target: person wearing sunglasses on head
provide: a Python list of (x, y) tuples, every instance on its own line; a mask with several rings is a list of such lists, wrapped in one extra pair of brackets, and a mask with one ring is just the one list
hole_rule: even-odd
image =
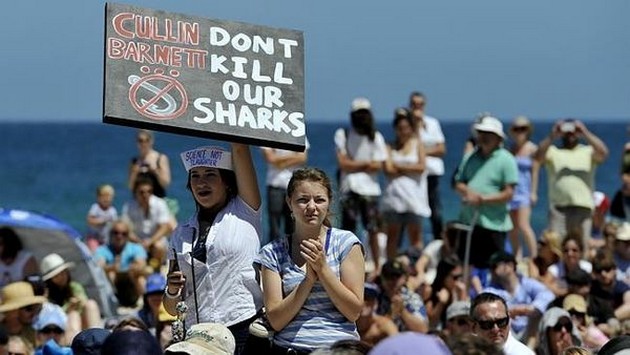
[(510, 329), (510, 318), (506, 301), (501, 297), (493, 293), (483, 292), (476, 296), (471, 303), (470, 315), (473, 321), (473, 333), (490, 341), (498, 348), (502, 349), (505, 355), (532, 355), (535, 353), (525, 345), (512, 336)]
[(582, 342), (578, 331), (571, 320), (571, 316), (568, 312), (561, 308), (553, 307), (545, 312), (539, 325), (539, 342), (536, 350), (538, 355), (558, 355), (563, 354), (564, 349), (574, 346), (581, 346)]
[(509, 308), (510, 316), (514, 319), (511, 323), (511, 329), (515, 337), (529, 346), (535, 344), (536, 325), (542, 314), (555, 297), (551, 290), (542, 283), (532, 278), (521, 275), (517, 272), (517, 265), (515, 256), (504, 251), (500, 251), (493, 254), (490, 259), (491, 273), (491, 284), (483, 290), (494, 293), (504, 298)]

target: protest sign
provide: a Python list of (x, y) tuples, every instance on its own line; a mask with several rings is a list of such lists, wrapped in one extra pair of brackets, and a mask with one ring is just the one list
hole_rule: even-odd
[(126, 5), (107, 3), (105, 13), (105, 55), (103, 122), (223, 140), (295, 150), (304, 150), (306, 129), (304, 114), (304, 48), (302, 31), (274, 28), (238, 22), (209, 19)]

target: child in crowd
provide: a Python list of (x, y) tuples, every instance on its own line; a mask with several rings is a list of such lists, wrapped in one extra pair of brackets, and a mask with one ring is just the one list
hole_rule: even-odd
[(89, 229), (86, 241), (87, 246), (92, 252), (99, 246), (108, 243), (108, 231), (111, 226), (111, 223), (119, 217), (116, 209), (113, 205), (113, 201), (115, 193), (114, 188), (108, 184), (103, 184), (98, 187), (96, 191), (96, 202), (92, 204), (87, 215), (87, 222)]

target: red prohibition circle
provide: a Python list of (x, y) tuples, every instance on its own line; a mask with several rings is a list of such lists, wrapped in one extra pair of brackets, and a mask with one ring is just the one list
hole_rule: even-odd
[[(162, 121), (174, 119), (186, 112), (188, 100), (186, 90), (180, 82), (173, 78), (160, 74), (152, 74), (141, 78), (130, 87), (129, 94), (129, 101), (134, 109), (143, 116), (150, 119)], [(156, 114), (150, 111), (149, 108), (155, 102), (162, 98), (162, 95), (167, 93), (173, 89), (177, 90), (183, 99), (179, 109), (172, 113), (167, 115), (161, 114)], [(137, 93), (142, 84), (151, 80), (166, 82), (166, 85), (152, 98), (147, 101), (144, 105), (140, 105), (137, 97)]]

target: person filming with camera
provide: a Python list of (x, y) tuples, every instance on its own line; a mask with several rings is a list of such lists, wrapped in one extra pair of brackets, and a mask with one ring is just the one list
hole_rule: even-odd
[[(575, 226), (580, 229), (585, 247), (588, 248), (589, 242), (591, 236), (592, 222), (594, 182), (596, 167), (605, 161), (609, 153), (607, 146), (579, 120), (571, 119), (565, 119), (555, 122), (549, 135), (540, 142), (536, 158), (539, 162), (543, 163), (547, 171), (549, 210), (549, 228), (563, 236), (569, 232), (568, 226)], [(554, 141), (560, 138), (562, 143), (558, 146), (553, 145)], [(580, 143), (581, 138), (586, 144)], [(588, 251), (583, 254), (588, 256)]]

